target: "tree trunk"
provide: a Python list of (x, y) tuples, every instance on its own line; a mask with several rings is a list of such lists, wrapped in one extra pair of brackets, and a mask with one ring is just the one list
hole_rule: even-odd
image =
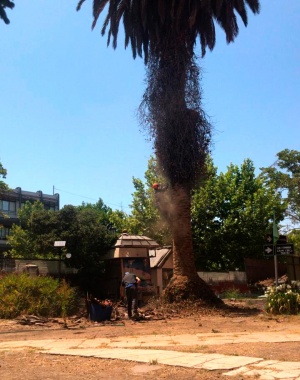
[(214, 293), (208, 285), (198, 276), (195, 264), (193, 249), (191, 221), (191, 194), (188, 189), (181, 185), (177, 185), (161, 193), (158, 192), (156, 196), (158, 208), (167, 220), (171, 229), (173, 240), (173, 276), (164, 293), (165, 299), (169, 302), (178, 302), (185, 299), (196, 300), (201, 300), (209, 304), (221, 304), (222, 302)]
[(190, 192), (182, 186), (177, 185), (170, 190), (170, 199), (172, 200), (171, 211), (171, 217), (170, 221), (173, 240), (173, 250), (174, 276), (192, 276), (196, 274), (196, 269), (194, 261), (191, 225), (191, 207)]
[(206, 283), (200, 279), (197, 273), (194, 260), (191, 221), (191, 191), (203, 168), (208, 142), (207, 136), (210, 127), (203, 116), (199, 86), (199, 71), (196, 66), (192, 49), (186, 48), (186, 35), (179, 35), (170, 30), (170, 34), (161, 41), (161, 46), (149, 56), (147, 81), (148, 85), (144, 98), (148, 112), (145, 118), (151, 125), (150, 129), (155, 139), (155, 147), (158, 164), (161, 174), (166, 180), (169, 186), (168, 190), (156, 193), (156, 203), (162, 215), (167, 221), (171, 230), (173, 241), (174, 275), (169, 285), (164, 292), (168, 301), (178, 301), (184, 299), (201, 299), (214, 304), (221, 302)]

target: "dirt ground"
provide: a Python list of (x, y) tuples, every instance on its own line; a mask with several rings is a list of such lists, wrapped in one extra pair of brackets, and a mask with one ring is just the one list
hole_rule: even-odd
[[(208, 310), (204, 308), (185, 306), (181, 310), (169, 308), (162, 312), (152, 312), (151, 318), (144, 318), (139, 321), (128, 320), (121, 312), (119, 318), (104, 322), (98, 323), (90, 321), (84, 316), (75, 316), (67, 320), (65, 325), (63, 320), (57, 319), (45, 320), (25, 318), (14, 320), (0, 320), (0, 342), (12, 340), (74, 338), (93, 339), (99, 337), (137, 336), (153, 334), (171, 335), (209, 333), (266, 332), (273, 332), (300, 333), (300, 316), (271, 316), (263, 313), (263, 301), (238, 301), (230, 300), (226, 302), (231, 308), (222, 310)], [(12, 380), (22, 378), (22, 380), (33, 380), (62, 379), (66, 380), (93, 379), (168, 379), (172, 380), (189, 379), (216, 380), (222, 378), (227, 379), (218, 371), (208, 371), (170, 366), (145, 364), (127, 361), (65, 356), (55, 356), (36, 352), (32, 350), (20, 351), (0, 352), (0, 378), (4, 380)], [(243, 355), (268, 359), (286, 361), (299, 361), (299, 342), (285, 343), (252, 343), (189, 347), (184, 346), (168, 348), (169, 349), (189, 352), (216, 353), (231, 355)], [(243, 380), (248, 378), (238, 375), (231, 380)]]

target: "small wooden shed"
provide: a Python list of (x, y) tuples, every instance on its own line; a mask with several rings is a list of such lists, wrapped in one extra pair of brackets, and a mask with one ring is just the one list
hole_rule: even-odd
[(122, 233), (114, 246), (104, 257), (106, 278), (107, 280), (105, 286), (107, 289), (108, 297), (116, 299), (124, 296), (123, 288), (121, 286), (122, 279), (126, 272), (131, 272), (137, 275), (141, 279), (140, 290), (142, 298), (152, 295), (155, 291), (155, 288), (152, 284), (150, 265), (149, 251), (157, 248), (159, 245), (156, 241), (148, 237), (139, 235), (131, 235), (127, 233)]

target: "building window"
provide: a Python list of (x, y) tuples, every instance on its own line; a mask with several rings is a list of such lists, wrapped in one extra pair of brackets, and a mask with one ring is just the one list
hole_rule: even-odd
[(16, 213), (16, 202), (10, 201), (0, 200), (0, 211), (1, 211), (6, 214), (11, 215)]
[(10, 228), (2, 227), (0, 227), (0, 238), (1, 240), (5, 240), (6, 238), (10, 233)]
[(9, 211), (9, 202), (7, 201), (2, 201), (2, 210), (5, 211)]

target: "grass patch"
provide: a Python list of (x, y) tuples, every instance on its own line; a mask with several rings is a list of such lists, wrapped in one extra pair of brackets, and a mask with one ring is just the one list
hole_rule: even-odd
[(246, 296), (242, 293), (241, 293), (239, 289), (233, 288), (229, 288), (231, 289), (226, 289), (222, 294), (221, 292), (220, 298), (225, 299), (240, 299), (245, 297)]

